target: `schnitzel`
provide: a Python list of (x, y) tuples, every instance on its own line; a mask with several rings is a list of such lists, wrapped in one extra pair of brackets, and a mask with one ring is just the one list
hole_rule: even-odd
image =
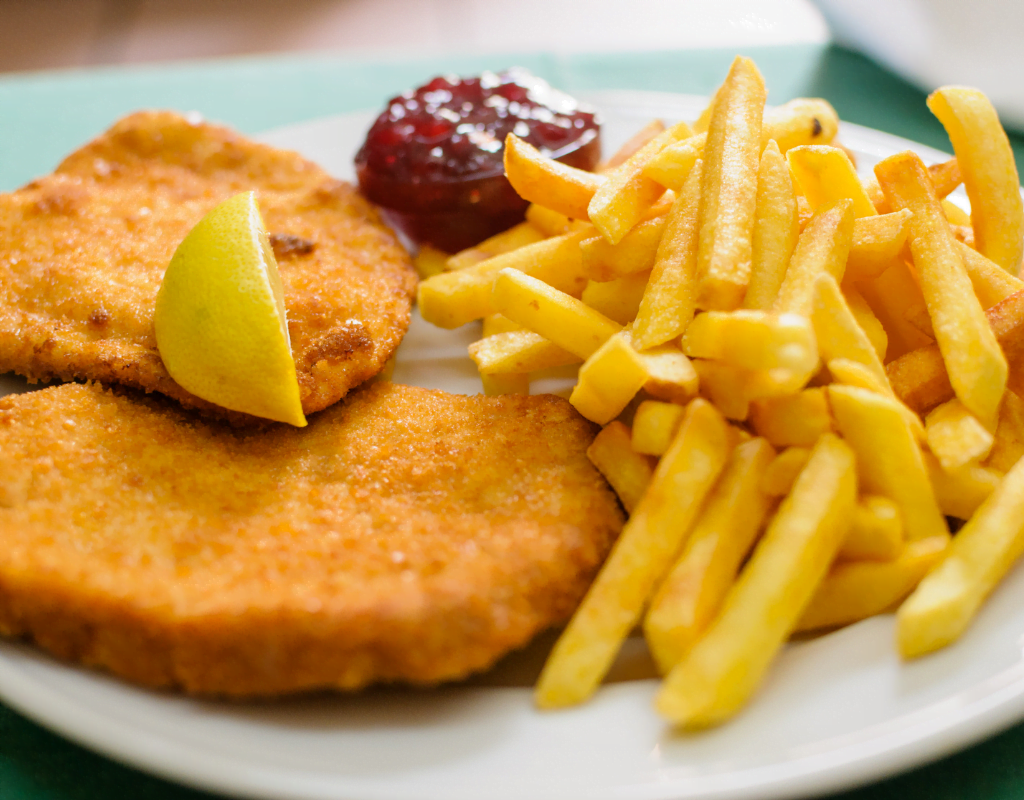
[(150, 687), (180, 687), (191, 693), (256, 696), (327, 687), (352, 689), (387, 680), (429, 685), (480, 671), (542, 630), (566, 619), (582, 596), (624, 522), (619, 504), (584, 453), (596, 430), (562, 399), (551, 396), (468, 397), (377, 381), (310, 419), (306, 430), (283, 425), (253, 431), (205, 421), (158, 397), (71, 383), (0, 400), (0, 633), (30, 638), (59, 657), (99, 667)]
[(229, 130), (166, 112), (137, 112), (67, 158), (54, 172), (0, 198), (0, 374), (12, 370), (33, 380), (90, 379), (161, 392), (186, 405), (245, 424), (256, 419), (221, 409), (188, 393), (170, 378), (160, 358), (153, 333), (153, 305), (166, 267), (180, 241), (214, 205), (240, 192), (255, 189), (279, 264), (303, 410), (307, 415), (335, 403), (350, 389), (378, 373), (399, 344), (408, 326), (415, 275), (409, 258), (371, 206), (349, 185), (337, 181), (297, 154), (255, 143)]

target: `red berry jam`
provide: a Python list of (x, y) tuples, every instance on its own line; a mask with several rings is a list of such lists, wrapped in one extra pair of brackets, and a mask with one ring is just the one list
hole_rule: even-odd
[(521, 221), (528, 204), (517, 195), (503, 174), (503, 149), (505, 137), (512, 132), (557, 160), (588, 171), (595, 167), (600, 157), (599, 123), (594, 113), (521, 68), (514, 68), (500, 74), (486, 72), (475, 78), (440, 77), (390, 100), (385, 111), (375, 121), (355, 159), (359, 185), (365, 196), (388, 211), (388, 217), (417, 243), (429, 243), (447, 252), (457, 252)]

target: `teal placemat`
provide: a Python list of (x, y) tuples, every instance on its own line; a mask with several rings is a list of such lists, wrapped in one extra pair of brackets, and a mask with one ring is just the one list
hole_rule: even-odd
[[(370, 61), (323, 57), (232, 60), (197, 64), (0, 77), (0, 192), (11, 189), (51, 169), (61, 157), (132, 109), (159, 107), (197, 111), (251, 133), (312, 118), (379, 106), (387, 97), (440, 72), (472, 73), (521, 63), (566, 91), (618, 88), (707, 94), (720, 82), (735, 52), (729, 49), (662, 53), (560, 56), (533, 54)], [(763, 71), (774, 104), (796, 96), (822, 96), (833, 102), (842, 119), (866, 125), (949, 151), (947, 138), (924, 104), (924, 94), (858, 55), (833, 47), (806, 46), (747, 50)], [(197, 800), (211, 796), (140, 774), (62, 740), (0, 705), (0, 800)], [(887, 800), (927, 798), (931, 800), (1015, 800), (1024, 796), (1024, 725), (961, 753), (900, 777), (840, 796), (845, 800)], [(1018, 163), (1024, 163), (1024, 139), (1012, 136)]]

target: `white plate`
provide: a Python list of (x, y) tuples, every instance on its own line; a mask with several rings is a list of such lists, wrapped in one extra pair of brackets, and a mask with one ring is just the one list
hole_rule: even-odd
[[(323, 695), (269, 703), (223, 704), (140, 690), (99, 674), (57, 663), (25, 645), (0, 642), (0, 694), (7, 703), (49, 728), (117, 760), (182, 783), (242, 797), (311, 800), (651, 800), (797, 797), (854, 786), (921, 764), (994, 733), (1024, 717), (1024, 571), (1016, 569), (996, 592), (960, 643), (934, 655), (903, 665), (895, 654), (893, 618), (884, 615), (820, 638), (787, 646), (757, 698), (735, 721), (707, 733), (680, 736), (664, 726), (650, 708), (656, 684), (639, 642), (629, 641), (609, 683), (590, 704), (547, 715), (533, 709), (529, 685), (551, 641), (550, 635), (473, 683), (430, 691), (376, 690), (354, 696)], [(472, 331), (443, 332), (416, 320), (400, 351), (397, 380), (475, 394), (480, 388), (464, 354)], [(343, 176), (349, 176), (351, 157), (373, 115), (356, 113), (265, 134), (264, 140), (297, 149)], [(650, 117), (693, 118), (703, 105), (696, 97), (607, 91), (588, 98), (604, 112), (607, 147), (612, 147)], [(943, 154), (882, 133), (847, 125), (841, 139), (857, 153), (863, 171), (884, 155), (913, 146), (928, 162), (944, 159)], [(20, 381), (0, 376), (0, 393), (25, 387)]]

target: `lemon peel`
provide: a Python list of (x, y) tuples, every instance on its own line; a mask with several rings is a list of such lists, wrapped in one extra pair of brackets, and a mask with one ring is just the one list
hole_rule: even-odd
[(188, 392), (224, 408), (301, 427), (306, 425), (290, 343), (282, 285), (273, 253), (253, 191), (227, 199), (208, 212), (178, 246), (165, 273), (155, 302), (154, 327), (158, 349), (169, 375)]

